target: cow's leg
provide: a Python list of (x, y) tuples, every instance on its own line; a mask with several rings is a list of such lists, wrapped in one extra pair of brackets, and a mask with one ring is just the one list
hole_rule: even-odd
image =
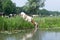
[(32, 18), (31, 23), (35, 26), (36, 25), (34, 20)]
[(32, 19), (31, 21), (32, 23), (35, 27), (36, 28), (38, 28), (38, 26), (37, 22), (36, 22)]

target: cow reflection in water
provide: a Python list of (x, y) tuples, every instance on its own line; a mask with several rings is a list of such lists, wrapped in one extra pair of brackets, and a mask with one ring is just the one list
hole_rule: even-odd
[(37, 30), (36, 28), (35, 30), (30, 33), (29, 33), (24, 36), (23, 36), (22, 40), (27, 40), (28, 38), (32, 38), (35, 33)]
[(32, 23), (35, 27), (35, 28), (31, 33), (27, 34), (24, 36), (23, 35), (23, 39), (21, 40), (25, 40), (32, 37), (37, 30), (38, 24), (34, 21), (32, 17), (27, 15), (23, 12), (20, 13), (22, 14), (20, 14), (23, 19), (27, 21)]

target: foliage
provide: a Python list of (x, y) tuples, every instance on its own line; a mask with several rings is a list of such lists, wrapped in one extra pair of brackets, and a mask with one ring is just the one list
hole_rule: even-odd
[(23, 11), (22, 7), (16, 7), (16, 13), (18, 14), (22, 12)]
[(39, 8), (44, 6), (44, 4), (45, 0), (28, 0), (28, 1), (24, 7), (23, 8), (24, 11), (31, 14), (38, 14), (38, 12)]
[(58, 17), (40, 17), (36, 18), (35, 16), (34, 20), (38, 22), (39, 28), (59, 28), (60, 26), (60, 18)]
[(30, 13), (30, 15), (35, 14), (42, 15), (43, 16), (47, 16), (51, 15), (56, 16), (60, 15), (60, 12), (56, 11), (49, 11), (45, 9), (39, 9), (45, 6), (44, 5), (45, 0), (28, 0), (28, 2), (22, 7), (16, 7), (16, 4), (14, 3), (10, 0), (0, 0), (0, 12), (1, 12), (7, 15), (12, 14), (16, 14), (17, 13), (18, 14), (23, 11), (29, 15)]
[(16, 7), (15, 3), (14, 3), (10, 0), (0, 0), (0, 12), (2, 12), (7, 15), (9, 15), (11, 12), (11, 14), (16, 13)]
[(3, 12), (8, 15), (11, 13), (12, 14), (13, 13), (17, 13), (15, 12), (16, 10), (15, 9), (16, 7), (14, 3), (13, 4), (11, 0), (6, 0), (8, 1), (5, 0), (3, 4)]
[(1, 13), (3, 9), (2, 6), (2, 0), (0, 0), (0, 11)]
[(53, 15), (51, 16), (56, 16), (60, 15), (60, 12), (56, 11), (49, 11), (45, 9), (40, 9), (42, 10), (37, 10), (40, 12), (38, 14), (42, 16), (48, 16)]
[(14, 17), (8, 18), (2, 17), (4, 18), (0, 17), (0, 28), (1, 32), (3, 30), (11, 31), (13, 30), (17, 30), (26, 29), (33, 28), (35, 26), (31, 23), (26, 21), (19, 16)]
[(50, 12), (45, 9), (41, 9), (43, 10), (40, 10), (40, 14), (43, 15), (48, 16), (46, 15), (51, 15), (48, 13)]

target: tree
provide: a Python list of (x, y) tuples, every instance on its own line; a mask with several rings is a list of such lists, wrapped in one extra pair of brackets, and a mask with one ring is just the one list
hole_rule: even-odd
[(3, 2), (3, 6), (4, 14), (8, 15), (11, 14), (16, 13), (16, 6), (14, 2), (13, 4), (11, 0), (4, 0)]
[(48, 10), (44, 9), (42, 9), (41, 11), (40, 9), (40, 14), (45, 16), (50, 15)]
[(27, 13), (36, 14), (38, 13), (39, 8), (44, 6), (44, 4), (45, 0), (28, 0), (28, 1), (24, 7), (23, 8)]
[(4, 11), (3, 10), (2, 5), (2, 0), (0, 0), (0, 12)]
[(22, 7), (16, 7), (16, 12), (17, 14), (21, 13), (22, 9)]

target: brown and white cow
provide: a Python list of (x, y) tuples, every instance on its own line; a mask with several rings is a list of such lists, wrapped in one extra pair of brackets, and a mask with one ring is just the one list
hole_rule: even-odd
[(32, 23), (34, 26), (38, 26), (38, 25), (33, 19), (31, 16), (29, 16), (23, 12), (20, 13), (22, 14), (20, 14), (23, 19), (27, 21)]

